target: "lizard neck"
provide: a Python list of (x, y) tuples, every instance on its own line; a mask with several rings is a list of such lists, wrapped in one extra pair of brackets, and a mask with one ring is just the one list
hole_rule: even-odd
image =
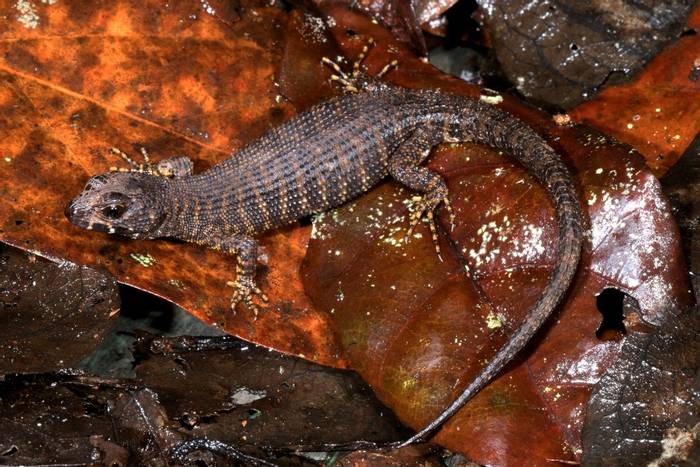
[(168, 208), (168, 215), (161, 228), (162, 236), (172, 237), (191, 242), (200, 242), (206, 239), (239, 233), (245, 230), (230, 214), (226, 199), (216, 187), (216, 181), (199, 175), (192, 175), (169, 180), (164, 194), (164, 202)]

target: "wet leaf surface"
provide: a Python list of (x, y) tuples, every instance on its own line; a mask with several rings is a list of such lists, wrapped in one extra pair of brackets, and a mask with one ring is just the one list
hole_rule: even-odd
[[(425, 38), (421, 28), (434, 29), (444, 26), (444, 19), (440, 16), (457, 2), (454, 0), (421, 0), (408, 2), (401, 0), (361, 0), (355, 1), (336, 2), (346, 4), (364, 11), (376, 18), (392, 32), (395, 38), (411, 47), (418, 55), (425, 56), (428, 52)], [(320, 0), (316, 3), (325, 4), (324, 0)]]
[(160, 404), (157, 394), (146, 387), (126, 392), (122, 392), (110, 402), (109, 408), (114, 417), (118, 427), (117, 435), (120, 442), (128, 432), (132, 440), (128, 443), (124, 443), (129, 448), (130, 456), (130, 461), (136, 464), (169, 465), (170, 451), (177, 443), (183, 440), (182, 434), (177, 432), (175, 428), (168, 418), (165, 408)]
[(422, 31), (429, 33), (435, 36), (447, 37), (453, 39), (452, 35), (457, 31), (457, 36), (461, 37), (464, 33), (464, 24), (474, 6), (469, 2), (460, 2), (456, 0), (417, 0), (409, 2), (402, 0), (348, 0), (338, 1), (316, 0), (319, 5), (331, 3), (342, 3), (366, 12), (392, 31), (395, 38), (411, 47), (418, 55), (425, 55), (429, 52), (426, 47), (426, 39)]
[[(355, 373), (324, 367), (292, 357), (282, 355), (228, 336), (200, 338), (156, 338), (142, 337), (137, 345), (137, 380), (106, 379), (79, 374), (8, 374), (0, 382), (0, 421), (7, 430), (0, 439), (0, 462), (5, 465), (68, 464), (95, 463), (127, 465), (168, 465), (171, 450), (182, 441), (193, 438), (206, 438), (231, 445), (245, 454), (285, 465), (306, 465), (306, 461), (293, 454), (296, 448), (323, 452), (328, 444), (336, 445), (361, 439), (380, 442), (401, 439), (408, 434), (389, 410), (380, 405), (364, 382)], [(212, 453), (201, 450), (189, 457), (217, 465)]]
[(493, 48), (503, 69), (510, 80), (525, 97), (534, 101), (563, 108), (570, 108), (592, 96), (600, 86), (623, 79), (639, 70), (669, 41), (677, 38), (683, 30), (686, 17), (694, 3), (690, 0), (598, 2), (513, 1), (483, 0), (478, 2), (484, 11), (493, 39)]
[(74, 366), (92, 352), (112, 327), (120, 303), (116, 281), (108, 274), (67, 262), (55, 263), (0, 244), (0, 374), (13, 372), (52, 371)]
[(633, 332), (626, 340), (616, 361), (595, 388), (588, 406), (583, 437), (584, 449), (583, 466), (613, 465), (698, 465), (700, 455), (700, 308), (691, 308), (681, 313), (673, 310), (658, 328), (646, 333)]
[(423, 467), (441, 467), (445, 465), (439, 455), (439, 451), (435, 446), (425, 445), (417, 445), (397, 450), (387, 451), (357, 451), (339, 459), (336, 465), (340, 467), (370, 467), (375, 466), (398, 467), (410, 465), (419, 465)]
[(688, 263), (690, 273), (690, 277), (696, 297), (700, 296), (700, 134), (698, 134), (675, 166), (669, 170), (661, 180), (665, 192), (668, 196), (673, 207), (674, 216), (679, 224), (683, 241), (684, 255)]
[(629, 82), (604, 88), (595, 98), (572, 109), (569, 114), (575, 121), (589, 124), (634, 147), (644, 156), (647, 163), (659, 177), (674, 165), (700, 131), (700, 101), (697, 97), (700, 90), (700, 36), (696, 32), (700, 26), (700, 6), (696, 6), (688, 19), (686, 28), (689, 32), (665, 47)]
[[(330, 313), (352, 366), (372, 385), (379, 397), (410, 425), (417, 429), (439, 412), (473, 377), (522, 320), (528, 308), (536, 301), (552, 268), (557, 235), (552, 208), (543, 190), (519, 167), (484, 146), (466, 145), (436, 151), (428, 164), (447, 178), (458, 220), (453, 231), (444, 223), (441, 230), (443, 260), (437, 259), (426, 227), (406, 245), (402, 240), (406, 227), (406, 203), (411, 194), (389, 181), (362, 198), (316, 220), (304, 266), (305, 288), (317, 307)], [(687, 304), (691, 302), (677, 231), (659, 184), (635, 151), (583, 126), (558, 126), (505, 97), (502, 106), (537, 127), (574, 169), (590, 224), (581, 270), (562, 309), (520, 359), (457, 415), (437, 437), (436, 441), (483, 464), (514, 465), (525, 458), (536, 464), (550, 458), (575, 461), (580, 454), (579, 432), (590, 391), (614, 360), (622, 341), (599, 340), (596, 335), (603, 319), (596, 305), (596, 295), (610, 287), (628, 294), (640, 303), (642, 319), (657, 324), (664, 316), (664, 306), (670, 303)], [(403, 64), (402, 73), (390, 78), (418, 82), (421, 78), (448, 91), (461, 92), (451, 80), (431, 76), (416, 64)], [(341, 25), (374, 36), (379, 43), (389, 40), (354, 17), (344, 16)]]
[[(378, 403), (369, 389), (355, 373), (326, 368), (231, 338), (211, 338), (204, 340), (191, 338), (142, 339), (141, 346), (148, 351), (140, 356), (136, 371), (147, 386), (157, 393), (170, 418), (192, 437), (204, 437), (228, 443), (277, 448), (292, 446), (318, 446), (317, 451), (322, 451), (325, 443), (348, 443), (358, 440), (382, 442), (401, 439), (407, 433), (389, 410)], [(218, 342), (229, 347), (221, 350), (214, 348)]]
[(3, 434), (0, 438), (0, 462), (5, 465), (83, 465), (102, 462), (108, 465), (125, 465), (129, 455), (125, 450), (128, 445), (139, 447), (139, 433), (123, 429), (131, 423), (119, 413), (111, 410), (113, 404), (121, 397), (129, 398), (132, 391), (139, 392), (138, 385), (114, 385), (110, 381), (81, 376), (44, 374), (40, 375), (5, 375), (0, 382), (0, 421), (3, 427)]

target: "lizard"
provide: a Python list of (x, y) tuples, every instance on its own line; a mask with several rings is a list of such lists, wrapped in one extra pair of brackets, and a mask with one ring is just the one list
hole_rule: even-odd
[(142, 164), (115, 150), (131, 165), (131, 169), (118, 169), (90, 178), (81, 194), (68, 204), (65, 213), (70, 222), (82, 228), (125, 236), (134, 239), (175, 238), (203, 245), (236, 256), (236, 278), (231, 304), (233, 309), (241, 302), (258, 314), (254, 296), (266, 303), (267, 298), (255, 282), (258, 245), (254, 236), (310, 215), (334, 208), (369, 190), (388, 176), (420, 194), (409, 218), (408, 236), (423, 219), (428, 223), (438, 256), (440, 252), (434, 213), (443, 204), (453, 222), (447, 185), (442, 177), (423, 165), (434, 146), (447, 142), (477, 142), (505, 152), (526, 169), (545, 188), (555, 208), (559, 234), (555, 267), (540, 297), (521, 324), (455, 400), (419, 432), (394, 446), (402, 446), (426, 439), (501, 371), (526, 345), (552, 313), (565, 294), (577, 269), (582, 243), (582, 215), (574, 181), (566, 165), (540, 135), (524, 122), (491, 104), (436, 90), (415, 90), (389, 84), (380, 79), (397, 65), (394, 60), (373, 77), (361, 70), (361, 63), (374, 41), (369, 40), (347, 73), (339, 64), (325, 57), (321, 61), (334, 70), (330, 80), (340, 83), (347, 93), (314, 105), (240, 149), (229, 158), (198, 174), (193, 173), (191, 160), (184, 156), (167, 158), (153, 165), (144, 150)]

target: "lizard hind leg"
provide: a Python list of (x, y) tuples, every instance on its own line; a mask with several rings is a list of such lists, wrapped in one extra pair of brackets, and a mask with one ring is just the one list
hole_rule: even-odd
[(426, 191), (420, 196), (416, 196), (412, 198), (413, 203), (413, 208), (409, 218), (409, 227), (405, 236), (406, 241), (410, 237), (417, 226), (424, 218), (427, 222), (431, 233), (431, 238), (435, 247), (436, 252), (441, 258), (441, 249), (439, 243), (435, 218), (435, 212), (440, 204), (444, 204), (449, 216), (452, 229), (454, 225), (454, 213), (448, 195), (448, 189), (443, 179), (438, 175), (423, 167), (414, 167), (415, 170), (407, 170), (403, 175), (410, 177), (422, 185), (426, 186)]
[(387, 64), (373, 77), (365, 75), (361, 70), (362, 63), (367, 56), (370, 49), (376, 45), (374, 39), (369, 38), (354, 61), (350, 72), (345, 72), (341, 67), (339, 63), (327, 57), (322, 57), (322, 63), (331, 68), (334, 72), (330, 78), (330, 82), (337, 82), (343, 86), (343, 91), (347, 93), (357, 93), (361, 90), (370, 87), (371, 82), (376, 82), (380, 80), (390, 71), (397, 67), (398, 61), (394, 60)]
[(413, 197), (413, 209), (409, 218), (409, 227), (405, 239), (409, 238), (421, 220), (426, 219), (430, 229), (432, 240), (438, 255), (441, 259), (441, 253), (435, 221), (435, 211), (443, 203), (449, 216), (453, 228), (455, 216), (448, 197), (449, 191), (445, 182), (441, 176), (427, 168), (419, 165), (428, 155), (433, 145), (427, 137), (428, 130), (418, 132), (402, 143), (389, 160), (388, 170), (392, 177), (404, 185), (417, 191), (422, 195)]

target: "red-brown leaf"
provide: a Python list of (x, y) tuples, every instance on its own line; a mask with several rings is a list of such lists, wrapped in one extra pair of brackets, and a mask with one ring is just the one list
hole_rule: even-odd
[[(305, 289), (319, 309), (329, 312), (352, 367), (361, 373), (388, 405), (413, 427), (420, 427), (447, 405), (503, 343), (541, 293), (553, 265), (557, 236), (553, 209), (542, 188), (518, 166), (484, 146), (466, 145), (459, 148), (437, 150), (428, 164), (447, 178), (458, 221), (453, 231), (442, 216), (442, 261), (436, 256), (426, 226), (407, 245), (401, 241), (406, 229), (406, 203), (412, 194), (390, 181), (358, 200), (316, 220), (305, 264)], [(686, 273), (680, 253), (677, 230), (658, 183), (635, 151), (583, 126), (562, 127), (505, 97), (502, 106), (537, 127), (572, 167), (590, 223), (581, 268), (564, 306), (522, 357), (447, 424), (436, 440), (480, 463), (500, 465), (546, 464), (548, 459), (578, 460), (580, 453), (579, 433), (590, 391), (617, 355), (621, 341), (600, 340), (596, 336), (602, 317), (596, 306), (596, 294), (611, 286), (639, 300), (643, 319), (656, 324), (667, 302), (690, 303)], [(475, 90), (431, 74), (420, 62), (405, 60), (392, 79), (405, 83), (415, 77), (427, 85), (467, 95)], [(331, 10), (339, 23), (385, 44), (392, 39), (360, 18), (337, 10)]]
[(143, 145), (155, 159), (182, 153), (194, 158), (196, 171), (228, 157), (232, 151), (332, 91), (319, 57), (332, 54), (323, 21), (301, 11), (288, 16), (281, 8), (248, 5), (238, 13), (214, 1), (215, 13), (208, 13), (201, 2), (178, 3), (116, 1), (103, 5), (78, 1), (36, 5), (38, 25), (32, 27), (9, 0), (0, 3), (8, 27), (0, 33), (0, 127), (4, 130), (0, 146), (3, 181), (0, 190), (0, 240), (51, 258), (66, 258), (72, 261), (106, 268), (121, 281), (172, 300), (207, 322), (218, 324), (228, 332), (261, 344), (327, 364), (344, 365), (325, 315), (316, 312), (303, 292), (297, 270), (305, 252), (309, 228), (288, 228), (262, 237), (265, 252), (262, 282), (273, 304), (256, 322), (248, 310), (230, 311), (231, 289), (224, 284), (235, 277), (233, 259), (200, 247), (169, 242), (131, 241), (85, 231), (69, 224), (62, 213), (66, 205), (81, 189), (87, 178), (121, 163), (107, 152), (112, 145), (135, 155)]

